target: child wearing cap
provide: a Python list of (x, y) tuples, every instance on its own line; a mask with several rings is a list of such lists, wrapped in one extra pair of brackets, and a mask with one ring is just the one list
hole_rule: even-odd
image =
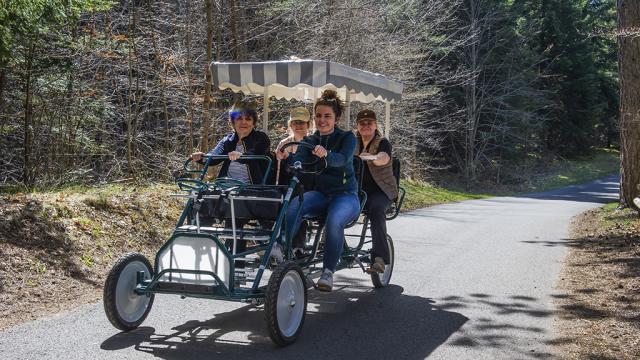
[[(300, 142), (305, 136), (309, 135), (311, 119), (310, 118), (310, 112), (304, 107), (296, 107), (290, 110), (290, 117), (288, 121), (288, 130), (289, 136), (288, 136), (279, 142), (276, 148), (276, 155), (283, 146), (291, 142)], [(279, 158), (277, 162), (276, 179), (277, 184), (281, 184), (286, 185), (290, 181), (291, 177), (287, 172), (281, 170), (281, 161)], [(285, 151), (295, 153), (297, 146), (292, 146), (285, 149)]]

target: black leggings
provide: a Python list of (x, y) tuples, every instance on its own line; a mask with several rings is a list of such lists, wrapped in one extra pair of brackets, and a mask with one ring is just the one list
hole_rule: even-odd
[(371, 258), (372, 262), (376, 257), (381, 257), (387, 265), (390, 263), (388, 245), (386, 239), (387, 233), (385, 211), (391, 202), (383, 192), (372, 192), (367, 194), (368, 195), (365, 207), (371, 225), (372, 245)]

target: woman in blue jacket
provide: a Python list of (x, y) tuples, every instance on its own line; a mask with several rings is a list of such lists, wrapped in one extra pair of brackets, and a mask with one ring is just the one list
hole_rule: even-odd
[(356, 145), (356, 137), (352, 132), (339, 129), (336, 125), (344, 111), (344, 106), (334, 90), (325, 90), (314, 106), (316, 132), (310, 136), (305, 137), (302, 141), (315, 146), (313, 150), (303, 147), (298, 147), (297, 153), (290, 155), (285, 152), (277, 152), (277, 157), (281, 159), (288, 158), (290, 164), (296, 161), (307, 162), (312, 161), (312, 156), (316, 156), (325, 160), (326, 168), (321, 174), (315, 177), (315, 190), (304, 193), (304, 201), (300, 204), (299, 197), (293, 198), (287, 213), (287, 235), (295, 234), (301, 222), (301, 218), (296, 216), (301, 206), (301, 217), (314, 217), (326, 214), (325, 231), (326, 235), (324, 252), (323, 271), (317, 283), (319, 291), (331, 291), (333, 283), (333, 274), (342, 253), (344, 240), (344, 230), (346, 225), (358, 217), (360, 210), (359, 199), (357, 193), (357, 184), (353, 164), (353, 156)]

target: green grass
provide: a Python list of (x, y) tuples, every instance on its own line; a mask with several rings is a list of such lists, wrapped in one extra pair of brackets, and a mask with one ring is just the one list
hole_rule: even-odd
[(421, 181), (403, 179), (400, 184), (407, 192), (404, 200), (403, 211), (415, 209), (436, 204), (483, 198), (494, 196), (507, 196), (536, 191), (543, 191), (586, 182), (617, 173), (619, 169), (619, 151), (611, 149), (596, 149), (592, 155), (578, 160), (556, 160), (548, 165), (544, 174), (531, 176), (532, 180), (526, 184), (519, 184), (512, 186), (503, 186), (499, 188), (482, 189), (471, 192), (458, 191), (440, 187)]
[[(601, 209), (601, 226), (612, 232), (623, 232), (627, 227), (640, 226), (640, 218), (638, 212), (631, 208), (620, 209), (618, 201), (604, 205)], [(632, 233), (637, 233), (637, 230), (631, 230)]]
[(538, 191), (548, 190), (585, 182), (618, 173), (620, 168), (619, 151), (611, 149), (596, 149), (593, 155), (587, 158), (576, 160), (565, 160), (555, 161), (550, 167), (550, 171), (546, 174), (536, 178), (532, 183), (532, 189)]
[(434, 186), (425, 182), (409, 179), (401, 179), (401, 185), (406, 191), (404, 202), (402, 207), (403, 211), (411, 210), (431, 205), (443, 203), (454, 202), (472, 199), (477, 199), (490, 197), (492, 195), (484, 194), (474, 194), (450, 190)]

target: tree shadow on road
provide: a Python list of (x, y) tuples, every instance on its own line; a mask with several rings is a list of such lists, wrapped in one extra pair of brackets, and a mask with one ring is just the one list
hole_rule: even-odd
[(548, 358), (552, 356), (541, 339), (546, 337), (551, 339), (546, 329), (538, 325), (537, 319), (547, 318), (554, 316), (555, 312), (548, 309), (540, 299), (531, 296), (517, 295), (502, 297), (481, 293), (472, 293), (465, 296), (450, 296), (438, 299), (437, 309), (454, 309), (462, 312), (466, 311), (478, 313), (478, 309), (482, 309), (483, 316), (470, 319), (465, 326), (451, 338), (448, 343), (455, 347), (463, 347), (469, 349), (469, 353), (488, 358), (496, 357), (505, 358)]
[(435, 308), (431, 299), (403, 294), (404, 288), (394, 285), (376, 291), (370, 288), (350, 285), (328, 294), (310, 291), (308, 310), (302, 334), (295, 344), (280, 349), (273, 345), (267, 334), (262, 307), (250, 306), (219, 314), (207, 321), (189, 321), (172, 329), (171, 333), (158, 333), (151, 327), (142, 327), (132, 332), (117, 334), (104, 341), (100, 347), (104, 350), (118, 350), (133, 346), (138, 351), (149, 353), (164, 359), (215, 358), (235, 359), (246, 358), (281, 359), (339, 358), (424, 359), (442, 344), (469, 319), (457, 313)]

